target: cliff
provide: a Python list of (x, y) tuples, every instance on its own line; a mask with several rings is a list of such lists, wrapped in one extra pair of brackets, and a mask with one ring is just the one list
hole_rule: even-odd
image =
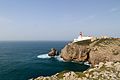
[(60, 56), (66, 61), (73, 61), (77, 62), (84, 61), (88, 61), (95, 67), (92, 67), (87, 70), (83, 72), (64, 71), (59, 73), (57, 73), (54, 75), (45, 77), (41, 76), (37, 78), (30, 80), (120, 80), (120, 38), (100, 38), (102, 39), (97, 39), (93, 41), (89, 40), (86, 40), (74, 43), (70, 43), (65, 46), (61, 51), (61, 52)]
[(93, 41), (89, 40), (82, 41), (74, 43), (70, 43), (64, 47), (61, 51), (61, 52), (60, 56), (66, 61), (73, 61), (77, 62), (82, 61), (89, 61), (92, 65), (99, 64), (99, 62), (113, 61), (112, 62), (120, 61), (120, 38), (100, 38), (102, 39), (97, 39)]
[(44, 76), (37, 77), (39, 78), (31, 79), (32, 80), (120, 80), (120, 62), (115, 62), (117, 63), (113, 62), (104, 62), (106, 63), (101, 62), (93, 68), (91, 68), (83, 72), (84, 73), (79, 72), (75, 72), (71, 71), (67, 72), (64, 71), (51, 76), (43, 77)]

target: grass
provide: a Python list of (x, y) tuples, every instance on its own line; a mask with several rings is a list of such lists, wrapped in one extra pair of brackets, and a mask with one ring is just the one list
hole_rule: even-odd
[(64, 75), (63, 77), (64, 73), (70, 72), (68, 71), (70, 70), (66, 70), (61, 72), (56, 76), (60, 79), (64, 77)]
[(79, 78), (84, 77), (86, 77), (84, 73), (80, 72), (75, 72), (78, 76)]
[[(118, 39), (111, 38), (103, 39), (105, 38), (102, 39), (98, 39), (96, 43), (95, 42), (94, 46), (101, 46), (105, 47), (103, 45), (107, 45), (111, 44), (112, 43), (116, 40)], [(102, 45), (100, 44), (104, 44)]]
[[(65, 71), (60, 72), (57, 76), (60, 80), (61, 79), (64, 77), (63, 75), (68, 72), (70, 71), (67, 70)], [(79, 78), (84, 77), (86, 77), (84, 73), (80, 72), (75, 72), (76, 76), (77, 74)]]
[[(78, 42), (75, 42), (75, 44), (77, 44), (77, 45), (89, 45), (89, 44), (92, 44), (93, 48), (94, 46), (106, 47), (106, 45), (111, 45), (111, 44), (114, 45), (115, 44), (116, 45), (117, 44), (118, 46), (120, 46), (120, 40), (115, 38), (106, 38), (105, 40), (103, 37), (102, 39), (98, 39), (94, 41), (91, 41), (91, 40), (83, 40), (83, 41), (78, 41)], [(93, 43), (93, 44), (92, 43)]]

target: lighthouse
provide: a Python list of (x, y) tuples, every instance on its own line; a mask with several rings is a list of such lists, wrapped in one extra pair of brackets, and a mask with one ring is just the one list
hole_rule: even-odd
[(81, 31), (77, 39), (74, 39), (73, 43), (76, 42), (87, 40), (90, 40), (94, 37), (87, 36), (83, 36), (83, 33)]
[(80, 33), (80, 37), (82, 38), (82, 34), (83, 35), (81, 31)]

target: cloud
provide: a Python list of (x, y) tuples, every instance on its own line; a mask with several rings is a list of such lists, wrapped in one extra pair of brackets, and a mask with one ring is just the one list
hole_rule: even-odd
[(12, 23), (13, 21), (11, 19), (4, 17), (0, 17), (0, 22), (5, 23)]
[(88, 16), (80, 20), (80, 23), (83, 23), (92, 19), (95, 18), (96, 15), (92, 15)]
[(115, 12), (119, 10), (118, 8), (112, 8), (108, 11), (113, 12)]
[(90, 20), (96, 17), (96, 15), (93, 15), (86, 17), (86, 20)]
[(13, 21), (14, 20), (8, 19), (10, 18), (2, 17), (0, 15), (0, 27), (2, 27), (9, 26), (14, 24)]
[(77, 19), (79, 20), (73, 20), (75, 21), (71, 22), (71, 26), (72, 25), (84, 24), (85, 22), (85, 24), (90, 21), (96, 17), (96, 15), (88, 15), (90, 16), (85, 16), (82, 18)]

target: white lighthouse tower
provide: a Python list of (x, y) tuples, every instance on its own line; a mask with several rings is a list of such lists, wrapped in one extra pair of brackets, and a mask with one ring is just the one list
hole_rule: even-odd
[(80, 32), (80, 36), (82, 39), (82, 32)]

